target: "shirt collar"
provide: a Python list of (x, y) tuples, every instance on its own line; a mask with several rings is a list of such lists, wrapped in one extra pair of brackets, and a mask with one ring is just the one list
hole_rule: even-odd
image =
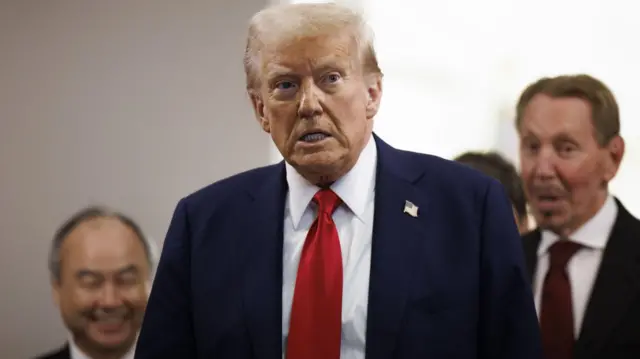
[[(618, 208), (612, 196), (609, 194), (603, 206), (599, 210), (594, 217), (593, 217), (573, 234), (571, 236), (570, 240), (589, 248), (596, 249), (604, 249), (608, 240), (617, 216)], [(551, 231), (543, 230), (540, 245), (538, 249), (538, 255), (543, 255), (548, 251), (549, 247), (559, 240), (559, 236)]]
[[(377, 158), (377, 151), (375, 142), (371, 136), (353, 168), (345, 175), (331, 185), (331, 189), (340, 197), (343, 202), (360, 220), (364, 222), (364, 213), (369, 200), (373, 197), (375, 182)], [(292, 166), (285, 162), (286, 172), (286, 177), (289, 190), (286, 205), (292, 219), (293, 225), (296, 230), (304, 213), (314, 195), (321, 189), (317, 186), (310, 183), (299, 174)]]
[[(92, 359), (79, 348), (71, 336), (68, 341), (69, 343), (70, 359)], [(130, 350), (121, 358), (123, 359), (134, 359), (135, 347), (135, 343)]]

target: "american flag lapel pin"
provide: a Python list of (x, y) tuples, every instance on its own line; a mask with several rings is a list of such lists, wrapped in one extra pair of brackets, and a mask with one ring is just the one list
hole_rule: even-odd
[(407, 200), (405, 201), (404, 212), (413, 217), (417, 217), (418, 215), (418, 206)]

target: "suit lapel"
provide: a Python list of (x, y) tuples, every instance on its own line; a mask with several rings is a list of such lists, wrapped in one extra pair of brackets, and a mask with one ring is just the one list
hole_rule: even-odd
[(640, 237), (640, 224), (618, 201), (618, 215), (604, 253), (585, 314), (577, 347), (577, 351), (592, 352), (597, 349), (612, 333), (616, 325), (624, 316), (630, 305), (640, 293)]
[(45, 359), (70, 359), (71, 357), (70, 351), (69, 344), (67, 344), (63, 347), (57, 352), (48, 356), (42, 358)]
[(243, 242), (242, 249), (245, 253), (247, 272), (244, 280), (245, 288), (243, 302), (247, 320), (247, 325), (253, 348), (254, 357), (262, 359), (282, 359), (282, 266), (284, 209), (287, 189), (285, 176), (284, 163), (280, 164), (273, 167), (272, 173), (265, 176), (266, 182), (251, 194), (251, 198), (246, 209), (245, 221), (240, 226), (242, 234), (239, 238)]
[[(416, 245), (428, 238), (423, 222), (428, 216), (427, 209), (428, 205), (423, 194), (417, 191), (413, 185), (423, 173), (403, 163), (403, 158), (394, 150), (376, 137), (378, 152), (378, 161), (375, 196), (375, 205), (368, 310), (366, 337), (366, 359), (380, 359), (392, 357), (406, 302), (408, 297), (413, 265), (416, 261)], [(418, 206), (418, 217), (414, 217), (402, 211), (407, 200)]]

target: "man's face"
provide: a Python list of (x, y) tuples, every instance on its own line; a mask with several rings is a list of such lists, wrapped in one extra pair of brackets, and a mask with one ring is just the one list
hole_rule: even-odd
[(88, 220), (75, 228), (64, 241), (61, 250), (61, 275), (59, 283), (54, 280), (54, 299), (61, 311), (62, 318), (79, 346), (85, 350), (104, 352), (118, 352), (127, 350), (134, 344), (146, 308), (150, 270), (144, 247), (141, 241), (131, 229), (116, 219), (108, 218)]
[(360, 53), (351, 37), (344, 35), (324, 35), (326, 36), (305, 37), (266, 46), (261, 53), (260, 90), (251, 93), (252, 102), (262, 129), (270, 134), (275, 144), (287, 162), (309, 180), (316, 183), (332, 182), (347, 172), (355, 163), (370, 136), (373, 124), (372, 120), (377, 111), (381, 94), (380, 75), (363, 74)]
[(549, 229), (560, 235), (568, 236), (595, 215), (605, 200), (607, 193), (606, 185), (615, 176), (624, 151), (624, 143), (620, 137), (613, 138), (607, 146), (601, 147), (596, 140), (592, 119), (592, 112), (589, 103), (579, 98), (553, 98), (539, 93), (532, 99), (525, 110), (518, 130), (521, 142), (520, 157), (525, 190), (536, 221), (541, 228)]

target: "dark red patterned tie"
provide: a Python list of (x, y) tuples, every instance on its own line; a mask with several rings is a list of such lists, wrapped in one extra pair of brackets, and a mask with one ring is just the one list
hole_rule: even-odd
[(540, 323), (545, 359), (572, 359), (574, 345), (575, 341), (573, 307), (572, 302), (571, 285), (566, 268), (569, 259), (581, 248), (579, 244), (565, 240), (559, 240), (549, 248), (549, 268), (544, 281), (541, 298), (541, 304)]
[(342, 201), (332, 190), (324, 189), (315, 194), (313, 200), (318, 206), (318, 216), (308, 232), (301, 255), (294, 292), (287, 345), (287, 359), (340, 359), (343, 275), (341, 248), (337, 230), (332, 218), (332, 214)]

